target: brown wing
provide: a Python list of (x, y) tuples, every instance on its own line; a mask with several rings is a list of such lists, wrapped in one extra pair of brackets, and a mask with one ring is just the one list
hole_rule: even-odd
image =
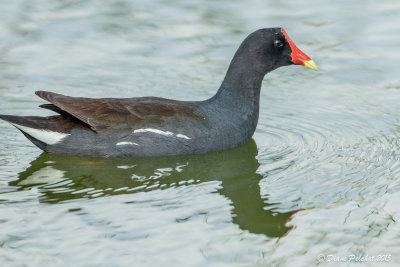
[(63, 111), (68, 113), (80, 120), (91, 126), (92, 129), (96, 131), (106, 130), (129, 129), (142, 127), (148, 124), (160, 124), (164, 122), (167, 117), (177, 116), (188, 117), (201, 120), (201, 117), (187, 104), (183, 104), (189, 102), (184, 102), (151, 97), (137, 98), (126, 98), (120, 99), (112, 98), (94, 99), (90, 98), (70, 97), (55, 93), (43, 91), (37, 91), (36, 94), (43, 99), (51, 103)]

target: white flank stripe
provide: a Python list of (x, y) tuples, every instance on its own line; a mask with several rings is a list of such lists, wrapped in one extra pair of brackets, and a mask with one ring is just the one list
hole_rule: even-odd
[(126, 145), (135, 145), (139, 146), (139, 144), (131, 142), (125, 142), (127, 141), (123, 142), (120, 142), (116, 144), (117, 146)]
[(185, 135), (181, 134), (177, 134), (176, 137), (180, 138), (189, 139), (187, 140), (191, 139), (191, 138)]
[(140, 129), (134, 130), (133, 134), (134, 133), (138, 133), (151, 132), (158, 134), (167, 136), (171, 136), (175, 134), (171, 133), (173, 132), (158, 130), (159, 129), (145, 128), (144, 129)]
[(48, 130), (38, 129), (27, 127), (12, 123), (14, 126), (31, 136), (46, 144), (53, 145), (61, 141), (65, 138), (71, 134), (69, 134), (61, 133)]
[(178, 134), (176, 135), (173, 133), (169, 131), (163, 131), (158, 129), (148, 128), (144, 128), (142, 129), (138, 129), (133, 131), (133, 133), (143, 133), (150, 132), (166, 136), (174, 136), (179, 138), (188, 139), (188, 140), (192, 138), (182, 134)]

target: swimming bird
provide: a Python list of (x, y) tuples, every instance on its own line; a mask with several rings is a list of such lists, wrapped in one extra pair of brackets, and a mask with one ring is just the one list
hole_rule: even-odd
[(108, 157), (137, 156), (164, 156), (186, 154), (198, 154), (240, 146), (250, 140), (256, 128), (259, 114), (260, 91), (263, 78), (269, 72), (279, 67), (295, 64), (316, 70), (316, 65), (306, 54), (299, 50), (283, 28), (264, 28), (251, 33), (241, 44), (235, 54), (220, 87), (214, 96), (204, 101), (180, 101), (154, 97), (122, 98), (101, 98), (97, 99), (67, 96), (47, 91), (37, 91), (36, 95), (49, 102), (39, 106), (59, 114), (47, 117), (0, 115), (0, 118), (10, 123), (22, 132), (31, 142), (44, 151), (57, 154)]

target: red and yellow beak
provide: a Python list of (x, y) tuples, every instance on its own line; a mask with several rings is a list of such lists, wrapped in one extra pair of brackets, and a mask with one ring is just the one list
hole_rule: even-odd
[(301, 65), (305, 67), (313, 70), (317, 70), (317, 67), (313, 60), (310, 58), (303, 52), (299, 49), (297, 47), (287, 34), (284, 29), (281, 29), (281, 31), (285, 37), (290, 46), (292, 51), (291, 56), (290, 54), (293, 63), (296, 64)]

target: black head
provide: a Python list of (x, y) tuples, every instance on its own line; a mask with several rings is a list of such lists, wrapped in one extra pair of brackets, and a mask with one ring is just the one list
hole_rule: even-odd
[(297, 48), (282, 28), (264, 28), (251, 33), (243, 42), (236, 53), (241, 62), (246, 62), (244, 65), (258, 72), (265, 74), (279, 67), (294, 64), (302, 65), (309, 68), (316, 70), (316, 65), (309, 57)]

